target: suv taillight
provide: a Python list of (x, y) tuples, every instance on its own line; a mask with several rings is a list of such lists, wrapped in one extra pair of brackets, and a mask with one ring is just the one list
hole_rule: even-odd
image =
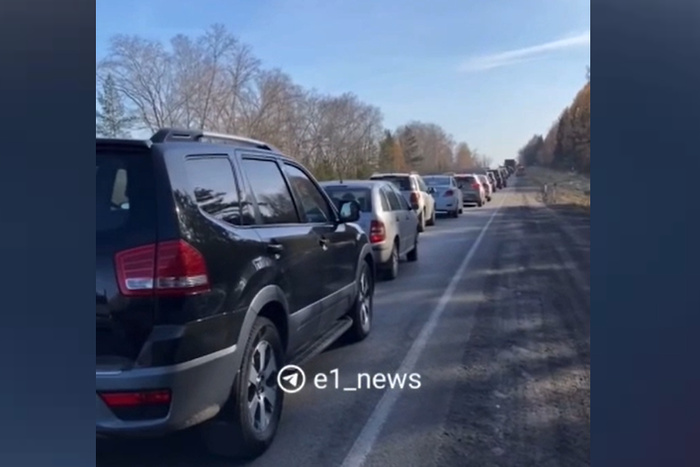
[(127, 296), (175, 295), (188, 295), (209, 290), (209, 281), (205, 261), (200, 252), (183, 240), (174, 240), (135, 248), (119, 252), (114, 256), (119, 288), (122, 295)]
[(380, 243), (384, 241), (386, 237), (386, 232), (384, 224), (380, 221), (372, 220), (370, 225), (370, 229), (369, 236), (370, 243)]
[(476, 183), (475, 183), (471, 185), (474, 190), (479, 190), (480, 188), (480, 184)]
[(152, 390), (154, 391), (132, 392), (109, 392), (101, 393), (100, 396), (108, 407), (112, 408), (129, 407), (149, 405), (155, 405), (170, 404), (171, 400), (171, 394), (169, 390)]
[(411, 192), (410, 197), (410, 202), (412, 205), (420, 203), (419, 202), (419, 194), (416, 192)]
[(443, 195), (445, 197), (453, 196), (453, 190), (450, 189), (450, 190), (445, 191)]

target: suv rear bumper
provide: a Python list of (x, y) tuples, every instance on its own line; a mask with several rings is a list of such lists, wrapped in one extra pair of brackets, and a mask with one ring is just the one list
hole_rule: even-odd
[(465, 192), (467, 193), (463, 193), (463, 204), (470, 203), (475, 203), (480, 201), (482, 196), (478, 193), (474, 192)]
[[(234, 346), (176, 365), (165, 367), (157, 367), (118, 372), (104, 372), (96, 371), (96, 433), (101, 436), (119, 435), (124, 436), (157, 435), (179, 430), (196, 425), (215, 416), (228, 398), (240, 359)], [(123, 420), (117, 417), (100, 396), (99, 392), (120, 392), (158, 390), (170, 390), (171, 394), (169, 411), (165, 417), (156, 419)]]

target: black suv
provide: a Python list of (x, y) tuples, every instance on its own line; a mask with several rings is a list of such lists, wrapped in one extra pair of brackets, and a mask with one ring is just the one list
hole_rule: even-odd
[(497, 170), (489, 170), (488, 173), (490, 174), (495, 178), (497, 189), (501, 189), (505, 188), (505, 180), (501, 172), (502, 171), (495, 169)]
[(359, 206), (351, 200), (337, 209), (307, 170), (266, 143), (239, 137), (186, 130), (161, 129), (150, 140), (96, 139), (96, 278), (97, 338), (96, 345), (97, 435), (104, 436), (165, 434), (197, 425), (212, 452), (250, 458), (261, 454), (273, 440), (282, 409), (283, 395), (276, 376), (284, 364), (301, 364), (345, 334), (355, 340), (365, 339), (371, 328), (375, 272), (372, 251), (365, 233), (354, 223), (359, 217)]

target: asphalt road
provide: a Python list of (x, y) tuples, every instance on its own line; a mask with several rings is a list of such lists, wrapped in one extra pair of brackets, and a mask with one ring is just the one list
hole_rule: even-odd
[[(481, 208), (468, 208), (459, 219), (440, 219), (421, 236), (418, 263), (401, 263), (398, 280), (377, 284), (373, 333), (366, 341), (353, 345), (336, 345), (304, 366), (308, 384), (300, 392), (286, 396), (284, 411), (275, 442), (266, 454), (248, 465), (255, 466), (503, 466), (582, 466), (590, 464), (590, 222), (586, 217), (566, 211), (555, 212), (539, 204), (536, 190), (527, 180), (513, 177), (509, 188), (496, 193), (492, 202)], [(97, 442), (97, 465), (128, 467), (231, 466), (240, 464), (203, 455), (185, 435), (161, 440)], [(343, 387), (357, 386), (358, 374), (399, 373), (419, 373), (420, 389), (365, 389), (344, 392)], [(315, 389), (312, 378), (321, 372), (329, 376), (327, 389)], [(334, 389), (333, 369), (338, 369), (339, 389)]]

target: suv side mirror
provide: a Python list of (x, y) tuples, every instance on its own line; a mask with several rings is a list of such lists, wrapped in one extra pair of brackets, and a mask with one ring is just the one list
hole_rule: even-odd
[(343, 223), (350, 223), (358, 221), (360, 217), (360, 206), (358, 202), (353, 200), (342, 202), (340, 206), (340, 221)]

